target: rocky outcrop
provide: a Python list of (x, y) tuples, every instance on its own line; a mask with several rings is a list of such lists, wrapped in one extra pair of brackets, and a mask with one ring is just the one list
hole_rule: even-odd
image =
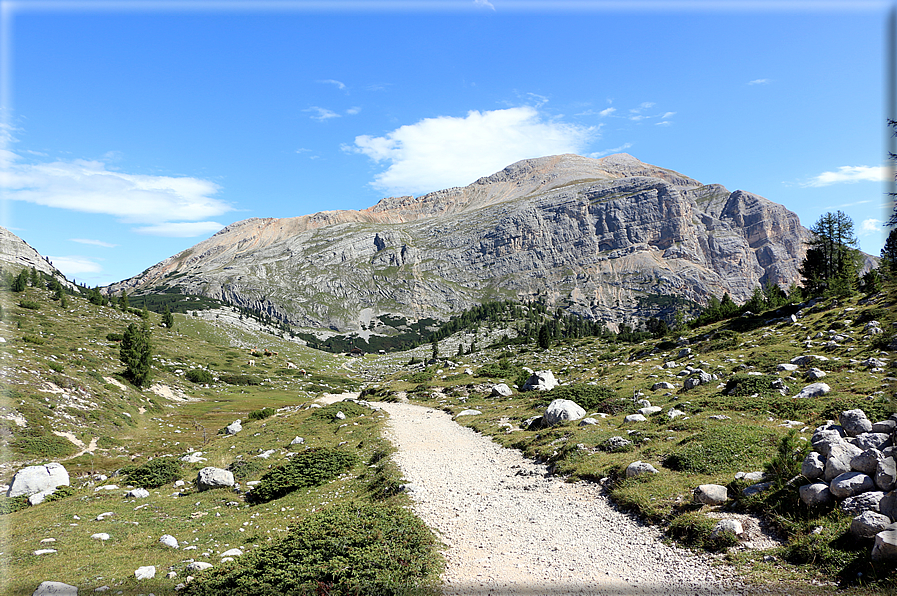
[(72, 289), (76, 289), (75, 285), (68, 281), (62, 273), (53, 266), (51, 262), (23, 240), (5, 228), (0, 227), (0, 265), (3, 269), (16, 273), (23, 268), (34, 269), (45, 274), (54, 276), (63, 284)]
[(379, 314), (440, 318), (497, 296), (526, 299), (538, 296), (587, 317), (614, 324), (626, 317), (646, 314), (638, 299), (651, 294), (674, 295), (701, 303), (727, 292), (737, 301), (746, 300), (757, 285), (769, 281), (785, 286), (796, 280), (808, 234), (794, 213), (757, 195), (702, 183), (621, 153), (597, 160), (571, 155), (524, 160), (466, 186), (415, 197), (388, 198), (363, 211), (330, 211), (294, 218), (245, 220), (224, 228), (214, 236), (134, 277), (107, 288), (111, 293), (147, 290), (162, 285), (219, 299), (266, 314), (295, 326), (328, 327), (344, 332), (359, 331)]

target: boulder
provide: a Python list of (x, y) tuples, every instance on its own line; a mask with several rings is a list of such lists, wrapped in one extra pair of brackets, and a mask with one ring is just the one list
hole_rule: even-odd
[(758, 494), (763, 491), (767, 490), (773, 486), (773, 482), (763, 482), (761, 483), (755, 484), (747, 487), (743, 489), (742, 494), (749, 497)]
[(132, 498), (149, 498), (149, 490), (142, 488), (138, 488), (129, 491), (125, 493), (125, 497)]
[(879, 512), (889, 517), (893, 521), (897, 522), (897, 491), (892, 490), (884, 495), (879, 502)]
[(304, 444), (305, 440), (303, 437), (296, 436), (290, 443), (291, 447), (293, 445), (299, 445)]
[(191, 563), (187, 565), (186, 570), (189, 572), (194, 572), (203, 571), (209, 569), (213, 567), (213, 565), (207, 562), (201, 562), (197, 561)]
[(870, 476), (857, 472), (847, 472), (841, 474), (833, 479), (830, 484), (830, 491), (836, 498), (841, 499), (858, 495), (858, 494), (873, 490), (875, 486), (874, 482)]
[(894, 456), (880, 459), (877, 466), (874, 477), (876, 486), (883, 491), (890, 491), (897, 488), (897, 463)]
[(876, 449), (873, 448), (865, 450), (861, 453), (853, 457), (850, 464), (852, 470), (866, 474), (874, 478), (875, 477), (879, 462), (882, 458), (881, 452)]
[(728, 500), (728, 489), (724, 486), (716, 484), (704, 484), (697, 487), (694, 491), (693, 495), (696, 502), (708, 505), (720, 505), (724, 503)]
[(884, 531), (891, 523), (890, 519), (886, 516), (872, 511), (867, 511), (853, 518), (850, 528), (850, 533), (859, 538), (871, 538), (880, 532)]
[(743, 534), (744, 530), (741, 522), (733, 519), (724, 519), (717, 522), (711, 531), (710, 538), (714, 539), (725, 533), (731, 533), (737, 537)]
[(647, 422), (647, 418), (641, 414), (633, 414), (627, 415), (624, 419), (624, 423), (643, 422)]
[(493, 386), (491, 390), (491, 397), (508, 397), (513, 395), (513, 391), (511, 389), (506, 383), (500, 383)]
[(897, 421), (889, 419), (882, 421), (873, 423), (872, 428), (872, 432), (876, 433), (880, 433), (893, 434), (897, 429)]
[(829, 360), (829, 358), (824, 356), (816, 355), (805, 355), (803, 356), (799, 356), (791, 359), (790, 363), (800, 366), (805, 366), (810, 364), (816, 361), (824, 362)]
[(845, 513), (853, 515), (858, 515), (866, 511), (880, 512), (880, 504), (885, 494), (884, 492), (871, 490), (845, 499), (839, 504), (839, 508)]
[(474, 409), (465, 409), (456, 414), (455, 418), (463, 416), (469, 416), (480, 415), (482, 412), (478, 410)]
[(234, 548), (224, 552), (219, 556), (224, 557), (238, 557), (244, 554), (242, 550), (238, 548)]
[(633, 445), (633, 442), (621, 436), (613, 436), (604, 441), (603, 446), (606, 451), (615, 451), (624, 450)]
[(803, 388), (798, 394), (793, 397), (796, 399), (804, 399), (817, 397), (828, 394), (832, 389), (825, 383), (813, 383)]
[(16, 473), (7, 492), (7, 497), (29, 496), (50, 489), (54, 489), (59, 486), (70, 484), (68, 472), (63, 465), (55, 462), (44, 465), (24, 467)]
[(635, 461), (628, 465), (625, 472), (626, 478), (638, 477), (644, 474), (657, 474), (658, 470), (648, 463), (640, 461)]
[(36, 589), (31, 596), (77, 596), (78, 590), (76, 586), (54, 581), (43, 581)]
[(667, 413), (668, 418), (672, 420), (678, 417), (686, 416), (686, 412), (680, 410), (675, 408), (671, 408)]
[(110, 535), (107, 533), (96, 533), (91, 535), (91, 539), (103, 541), (106, 541), (110, 539)]
[(233, 487), (235, 482), (233, 474), (229, 471), (214, 467), (207, 467), (200, 470), (197, 476), (196, 483), (198, 490), (202, 491), (211, 489), (220, 488)]
[(843, 443), (843, 436), (837, 429), (817, 429), (812, 436), (811, 441), (813, 449), (825, 457), (828, 457), (832, 446), (836, 444)]
[(226, 427), (225, 428), (225, 435), (234, 435), (241, 431), (242, 431), (242, 427), (240, 418)]
[(155, 576), (156, 570), (155, 566), (141, 566), (134, 572), (137, 580), (149, 579), (153, 579)]
[(337, 411), (335, 415), (334, 416), (335, 419), (340, 420), (344, 420), (347, 418), (346, 417), (345, 413), (341, 411)]
[(573, 401), (564, 399), (555, 399), (549, 405), (543, 415), (543, 420), (546, 425), (553, 426), (562, 422), (568, 421), (578, 420), (586, 416), (585, 410)]
[(177, 539), (173, 536), (165, 534), (167, 535), (162, 535), (159, 541), (162, 545), (172, 548), (177, 549), (179, 548), (179, 544)]
[(652, 385), (652, 391), (669, 390), (674, 390), (677, 386), (672, 383), (664, 381), (663, 382), (659, 382)]
[(198, 451), (193, 452), (189, 453), (184, 456), (180, 458), (180, 460), (189, 463), (199, 463), (207, 460), (207, 458), (202, 457), (202, 452)]
[(589, 417), (585, 418), (584, 418), (579, 422), (578, 426), (598, 425), (598, 421), (595, 418)]
[(805, 458), (801, 466), (801, 474), (810, 481), (816, 480), (823, 477), (825, 466), (825, 458), (819, 453), (812, 451)]
[(847, 435), (854, 437), (863, 433), (867, 433), (872, 431), (872, 423), (861, 409), (846, 410), (840, 414), (840, 423)]
[(55, 492), (56, 488), (51, 488), (34, 494), (29, 496), (27, 500), (30, 506), (35, 506), (41, 503), (49, 496)]
[(840, 442), (831, 446), (829, 452), (826, 462), (824, 474), (824, 480), (831, 481), (836, 477), (842, 474), (852, 471), (851, 462), (854, 457), (862, 453), (862, 450), (852, 444), (844, 442)]
[(818, 482), (810, 484), (804, 485), (799, 488), (799, 494), (802, 501), (808, 506), (813, 507), (819, 506), (827, 503), (831, 501), (833, 497), (829, 489), (829, 485), (823, 482)]
[(883, 562), (892, 562), (897, 563), (897, 528), (883, 531), (875, 535), (875, 541), (871, 555), (872, 561)]
[(891, 438), (889, 434), (883, 433), (867, 432), (859, 434), (852, 438), (851, 443), (864, 450), (872, 448), (877, 449), (882, 449), (890, 445)]
[(648, 406), (642, 408), (638, 410), (638, 414), (639, 413), (646, 417), (650, 416), (650, 415), (658, 413), (662, 411), (662, 408), (658, 406)]
[(826, 373), (820, 369), (813, 367), (806, 373), (805, 378), (810, 381), (816, 381), (821, 379), (827, 376), (827, 373)]
[(549, 369), (544, 371), (536, 371), (531, 375), (524, 385), (523, 390), (526, 391), (534, 390), (543, 391), (548, 391), (556, 387), (558, 383), (552, 372)]
[(800, 367), (796, 364), (787, 363), (777, 364), (776, 370), (780, 372), (784, 371), (787, 372), (792, 372), (798, 369)]

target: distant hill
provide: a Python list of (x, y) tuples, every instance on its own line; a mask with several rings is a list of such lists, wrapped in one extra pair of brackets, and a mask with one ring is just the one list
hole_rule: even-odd
[(452, 188), (416, 197), (389, 197), (362, 211), (329, 211), (293, 218), (254, 218), (235, 223), (206, 240), (130, 278), (107, 287), (109, 293), (159, 293), (176, 291), (219, 299), (297, 327), (329, 328), (341, 332), (378, 332), (380, 315), (444, 319), (463, 309), (490, 300), (538, 300), (613, 326), (647, 314), (640, 306), (650, 296), (675, 296), (701, 304), (728, 291), (735, 301), (745, 301), (757, 285), (770, 281), (786, 287), (799, 279), (798, 270), (809, 234), (793, 212), (760, 196), (714, 184), (706, 185), (674, 171), (644, 163), (625, 153), (598, 159), (563, 155), (524, 160), (462, 188)]

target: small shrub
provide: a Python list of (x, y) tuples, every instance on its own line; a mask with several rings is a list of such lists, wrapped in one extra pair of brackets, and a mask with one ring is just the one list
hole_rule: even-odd
[(77, 449), (75, 445), (66, 438), (53, 435), (41, 435), (37, 436), (25, 436), (17, 438), (12, 445), (13, 450), (23, 455), (38, 458), (55, 459), (65, 457), (74, 454)]
[(215, 567), (189, 583), (181, 593), (185, 596), (216, 596), (222, 594), (237, 596), (253, 596), (269, 594), (349, 596), (361, 594), (381, 596), (438, 593), (438, 575), (443, 565), (436, 549), (436, 540), (427, 527), (411, 512), (400, 507), (359, 503), (343, 503), (313, 514), (300, 521), (285, 538), (275, 543), (251, 550), (234, 565)]
[(759, 465), (773, 454), (777, 444), (775, 432), (763, 427), (746, 424), (711, 427), (705, 431), (683, 440), (679, 449), (668, 455), (663, 462), (666, 467), (682, 472), (700, 474), (711, 474), (735, 469), (740, 466), (752, 466)]
[(618, 409), (614, 401), (619, 401), (614, 391), (606, 387), (583, 384), (557, 386), (550, 391), (543, 393), (540, 400), (546, 406), (555, 399), (564, 399), (573, 401), (585, 410), (590, 411), (598, 410), (609, 414), (621, 412), (624, 405), (614, 412), (610, 412), (600, 408), (607, 407)]
[(269, 407), (265, 407), (261, 409), (249, 412), (248, 417), (249, 420), (261, 420), (267, 418), (271, 416), (275, 413), (274, 409)]
[(261, 380), (251, 375), (233, 374), (226, 374), (220, 375), (219, 380), (231, 385), (252, 386), (257, 386), (261, 384)]
[(63, 373), (65, 372), (65, 368), (62, 364), (55, 362), (49, 362), (48, 364), (48, 368), (49, 368), (55, 372), (59, 373)]
[(118, 342), (122, 341), (123, 337), (123, 334), (119, 333), (108, 333), (106, 336), (107, 341), (111, 341)]
[(20, 300), (19, 304), (20, 307), (31, 310), (40, 310), (40, 305), (38, 302), (25, 300)]
[(253, 476), (264, 468), (264, 464), (260, 462), (251, 460), (249, 461), (237, 460), (230, 464), (227, 469), (233, 473), (235, 479), (239, 480), (243, 480)]
[(0, 498), (0, 515), (6, 515), (18, 511), (27, 507), (28, 503), (27, 497), (23, 496), (10, 498), (6, 497)]
[(126, 483), (145, 489), (156, 488), (180, 478), (181, 470), (179, 463), (169, 458), (158, 458), (147, 462), (139, 466), (131, 465), (122, 468), (120, 472), (124, 478)]
[(209, 384), (213, 382), (213, 377), (209, 371), (202, 369), (189, 369), (185, 375), (186, 379), (194, 383), (201, 384)]
[(717, 552), (738, 544), (738, 538), (731, 532), (723, 532), (711, 539), (712, 530), (717, 520), (710, 519), (697, 512), (687, 512), (672, 520), (668, 529), (668, 534), (685, 545), (710, 551)]
[(311, 448), (297, 454), (287, 462), (271, 470), (260, 478), (261, 482), (246, 497), (251, 503), (264, 503), (281, 497), (293, 491), (326, 483), (352, 467), (359, 461), (355, 454), (336, 449), (324, 448)]
[(41, 338), (42, 337), (27, 334), (22, 337), (24, 342), (33, 344), (38, 345), (43, 345), (46, 343), (45, 339)]
[(408, 380), (413, 383), (424, 383), (428, 382), (432, 380), (434, 376), (433, 372), (428, 369), (426, 370), (420, 371), (412, 374), (408, 376)]
[(335, 419), (337, 412), (341, 411), (349, 418), (359, 417), (370, 413), (370, 409), (354, 402), (348, 401), (334, 403), (314, 410), (309, 417), (309, 420), (322, 420), (331, 421)]
[(730, 396), (737, 397), (744, 397), (758, 394), (761, 396), (769, 396), (773, 394), (779, 395), (778, 391), (772, 387), (772, 383), (777, 379), (769, 376), (751, 375), (740, 374), (734, 376), (726, 382), (725, 393)]
[(122, 445), (119, 441), (112, 437), (106, 435), (99, 437), (97, 443), (97, 447), (101, 449), (108, 449)]
[(44, 502), (47, 503), (60, 500), (73, 495), (76, 494), (76, 489), (68, 485), (61, 485), (56, 488), (53, 493), (52, 493), (45, 498)]

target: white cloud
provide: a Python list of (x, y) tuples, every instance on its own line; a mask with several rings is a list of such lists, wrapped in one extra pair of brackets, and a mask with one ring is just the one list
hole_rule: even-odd
[(341, 115), (328, 109), (316, 106), (312, 106), (302, 111), (315, 113), (310, 117), (315, 120), (322, 121), (332, 118), (337, 118)]
[(351, 115), (355, 115), (361, 112), (361, 107), (352, 107), (346, 110), (346, 114)]
[(493, 4), (487, 0), (474, 0), (474, 5), (480, 7), (488, 8), (494, 11), (495, 11), (495, 8)]
[(196, 178), (142, 175), (107, 170), (104, 163), (98, 161), (76, 160), (31, 164), (17, 162), (17, 156), (13, 156), (0, 175), (0, 186), (6, 199), (23, 201), (49, 207), (67, 209), (81, 212), (112, 215), (127, 223), (160, 223), (176, 220), (199, 220), (227, 212), (233, 209), (222, 201), (212, 197), (220, 188), (210, 181)]
[(98, 273), (102, 272), (102, 267), (97, 263), (85, 257), (77, 256), (47, 256), (52, 264), (69, 278), (86, 273)]
[(888, 176), (888, 168), (880, 166), (842, 166), (836, 171), (829, 171), (821, 173), (802, 185), (806, 187), (821, 187), (841, 183), (853, 183), (863, 181), (873, 181), (878, 182), (886, 180)]
[(675, 112), (665, 112), (661, 117), (662, 119), (666, 119), (675, 115), (677, 113)]
[(70, 241), (83, 244), (92, 245), (98, 246), (106, 248), (114, 248), (118, 246), (117, 244), (113, 244), (98, 240), (90, 239), (71, 238)]
[(335, 85), (339, 90), (346, 90), (346, 85), (340, 81), (332, 79), (328, 79), (326, 80), (322, 80), (318, 81), (318, 83)]
[(875, 218), (863, 220), (861, 226), (861, 234), (866, 235), (875, 233), (879, 233), (882, 231), (881, 226), (882, 223), (881, 220)]
[(556, 154), (580, 152), (597, 133), (596, 129), (547, 119), (534, 107), (527, 106), (485, 112), (471, 111), (464, 117), (440, 117), (424, 119), (414, 124), (403, 126), (381, 137), (357, 136), (353, 146), (344, 146), (344, 150), (363, 154), (377, 162), (389, 162), (389, 168), (375, 177), (374, 186), (392, 193), (421, 193), (448, 187), (466, 185), (483, 176), (491, 174), (518, 160)]
[(599, 158), (604, 156), (621, 152), (631, 147), (632, 147), (632, 143), (627, 142), (620, 146), (615, 148), (597, 152), (591, 153), (587, 156), (593, 158)]
[(753, 80), (748, 82), (748, 85), (765, 85), (771, 83), (771, 79), (767, 79), (763, 78), (765, 79), (759, 79)]
[(217, 222), (209, 221), (202, 222), (170, 222), (135, 228), (134, 232), (142, 234), (170, 237), (192, 237), (206, 235), (211, 235), (222, 229), (224, 225)]
[(608, 116), (616, 112), (616, 108), (612, 107), (609, 107), (599, 112), (600, 117), (601, 116)]

